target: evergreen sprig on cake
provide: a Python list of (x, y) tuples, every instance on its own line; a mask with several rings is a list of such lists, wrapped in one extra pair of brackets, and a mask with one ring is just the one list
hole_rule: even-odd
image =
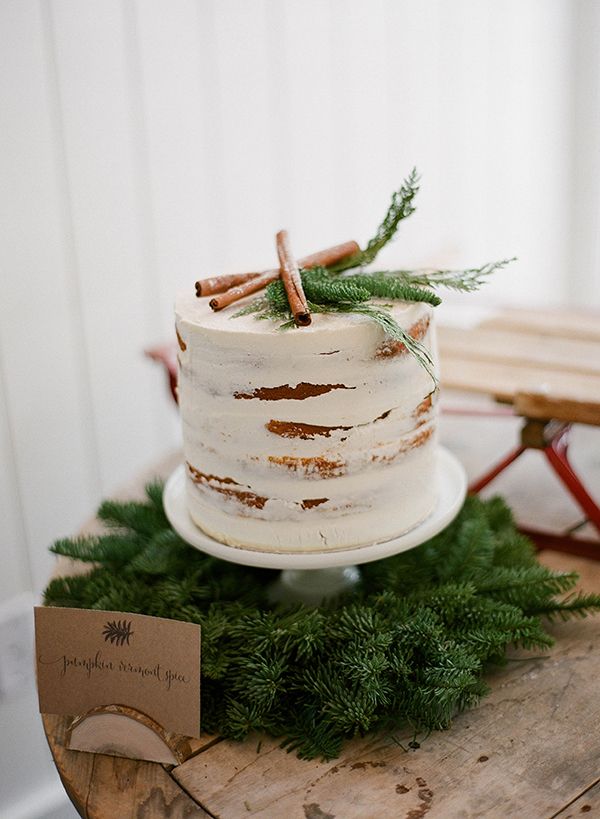
[(483, 502), (471, 496), (454, 522), (440, 534), (415, 549), (363, 566), (359, 589), (322, 607), (272, 605), (266, 591), (277, 572), (220, 561), (187, 545), (170, 527), (162, 507), (162, 485), (148, 486), (146, 503), (104, 502), (98, 515), (111, 529), (106, 535), (55, 542), (53, 552), (93, 564), (90, 573), (53, 579), (45, 592), (45, 604), (145, 614), (199, 623), (202, 628), (202, 730), (241, 740), (255, 730), (283, 738), (283, 743), (303, 757), (336, 757), (346, 738), (376, 730), (391, 731), (409, 726), (417, 733), (448, 727), (454, 714), (476, 704), (489, 690), (482, 676), (491, 663), (502, 663), (509, 645), (545, 651), (553, 642), (542, 619), (579, 617), (600, 609), (600, 594), (569, 593), (578, 578), (575, 573), (557, 573), (537, 563), (531, 543), (516, 531), (509, 508), (498, 498)]
[[(264, 294), (247, 304), (232, 317), (255, 314), (257, 318), (280, 321), (282, 329), (310, 324), (310, 313), (350, 313), (365, 316), (379, 325), (388, 338), (402, 343), (436, 381), (432, 360), (426, 347), (398, 324), (386, 302), (424, 302), (436, 307), (442, 301), (435, 291), (442, 287), (460, 292), (471, 292), (479, 288), (493, 272), (507, 265), (513, 259), (507, 259), (464, 270), (364, 270), (376, 260), (380, 251), (394, 238), (401, 222), (415, 211), (414, 201), (419, 189), (419, 176), (414, 168), (398, 191), (394, 192), (390, 206), (375, 234), (362, 249), (354, 242), (349, 242), (299, 260), (294, 286), (276, 269), (257, 274), (245, 274), (207, 279), (196, 283), (197, 296), (224, 293), (210, 301), (214, 310), (221, 309), (265, 287)], [(285, 233), (289, 261), (291, 253)], [(348, 274), (351, 269), (361, 272)]]

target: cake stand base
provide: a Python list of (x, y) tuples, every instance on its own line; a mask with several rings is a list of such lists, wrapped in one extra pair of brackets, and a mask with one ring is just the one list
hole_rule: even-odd
[(360, 573), (356, 565), (385, 558), (415, 547), (435, 536), (453, 520), (461, 509), (466, 495), (467, 485), (465, 470), (456, 457), (443, 447), (439, 447), (437, 453), (437, 503), (431, 514), (421, 523), (402, 535), (384, 542), (337, 550), (293, 552), (288, 553), (231, 546), (220, 542), (206, 534), (194, 524), (187, 509), (185, 466), (179, 466), (167, 480), (163, 497), (165, 512), (172, 526), (185, 541), (202, 551), (224, 560), (249, 566), (283, 570), (277, 581), (271, 586), (270, 597), (274, 602), (301, 602), (314, 605), (352, 589), (360, 580)]
[(290, 603), (299, 602), (309, 606), (318, 605), (325, 600), (336, 597), (345, 592), (351, 591), (358, 583), (360, 579), (360, 572), (357, 566), (350, 566), (308, 570), (288, 569), (282, 570), (280, 576), (269, 588), (268, 595), (271, 602), (278, 603)]

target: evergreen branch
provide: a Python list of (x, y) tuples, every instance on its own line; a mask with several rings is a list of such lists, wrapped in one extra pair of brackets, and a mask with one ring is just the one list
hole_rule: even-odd
[(474, 575), (474, 581), (479, 591), (496, 599), (517, 605), (527, 610), (528, 603), (535, 605), (536, 601), (564, 593), (573, 588), (578, 578), (576, 572), (566, 573), (556, 573), (541, 565), (537, 564), (527, 567), (495, 567)]
[[(370, 299), (370, 290), (349, 279), (332, 277), (324, 267), (300, 272), (305, 295), (310, 302), (320, 304), (360, 303)], [(269, 284), (265, 291), (265, 297), (268, 304), (267, 308), (269, 312), (280, 317), (290, 318), (290, 314), (286, 291), (280, 279)]]
[(478, 268), (471, 268), (460, 270), (443, 269), (435, 270), (398, 270), (374, 272), (372, 276), (396, 277), (411, 285), (436, 288), (443, 287), (461, 292), (472, 292), (480, 288), (485, 282), (488, 277), (496, 271), (504, 268), (517, 258), (513, 257), (495, 262), (487, 263)]
[(368, 243), (366, 247), (358, 253), (330, 268), (332, 271), (339, 272), (352, 268), (366, 266), (374, 261), (379, 252), (395, 235), (400, 222), (412, 214), (416, 210), (413, 201), (419, 189), (419, 176), (415, 167), (411, 172), (398, 191), (394, 192), (391, 203), (383, 220), (374, 236)]
[(345, 277), (340, 281), (352, 283), (365, 290), (373, 297), (411, 302), (424, 302), (436, 306), (441, 303), (441, 299), (434, 293), (398, 276), (392, 276), (381, 272), (379, 273), (357, 274)]
[(322, 305), (346, 303), (357, 304), (367, 301), (372, 295), (369, 289), (349, 279), (341, 278), (337, 280), (323, 281), (309, 281), (305, 288), (305, 293), (309, 301)]
[[(461, 292), (472, 292), (480, 288), (491, 274), (505, 267), (517, 258), (513, 257), (508, 259), (487, 263), (481, 267), (458, 270), (383, 270), (345, 276), (341, 281), (350, 282), (368, 291), (373, 297), (414, 302), (426, 302), (436, 306), (441, 303), (441, 299), (429, 289), (443, 287)], [(280, 294), (280, 282), (276, 281), (267, 287), (267, 296), (254, 299), (234, 314), (232, 318), (255, 313), (259, 313), (271, 308), (274, 318), (280, 318), (279, 312), (287, 311), (287, 303), (283, 303)], [(303, 287), (317, 286), (312, 278), (318, 271), (320, 281), (325, 281), (324, 291), (330, 294), (323, 304), (344, 300), (344, 290), (328, 289), (336, 287), (335, 269), (316, 268), (302, 271)], [(312, 301), (319, 302), (319, 298), (313, 296)]]
[(198, 623), (202, 628), (202, 729), (241, 740), (254, 730), (285, 738), (282, 745), (306, 758), (338, 756), (345, 739), (365, 731), (410, 725), (422, 731), (448, 727), (455, 713), (476, 704), (488, 691), (482, 675), (490, 662), (501, 662), (510, 644), (543, 651), (553, 644), (541, 617), (566, 619), (600, 611), (600, 594), (564, 594), (574, 584), (576, 575), (555, 573), (532, 561), (531, 544), (516, 532), (510, 511), (500, 499), (468, 498), (457, 518), (443, 532), (412, 551), (363, 566), (359, 589), (321, 607), (271, 605), (265, 592), (276, 573), (220, 561), (186, 545), (170, 527), (162, 511), (160, 486), (154, 483), (144, 504), (110, 502), (101, 508), (118, 529), (93, 538), (57, 541), (54, 552), (97, 564), (90, 573), (52, 580), (45, 592), (45, 604), (147, 614)]
[(164, 514), (163, 499), (164, 483), (158, 478), (153, 478), (145, 487), (145, 494), (150, 504), (161, 519), (166, 521), (166, 517)]
[[(366, 303), (372, 295), (386, 294), (389, 298), (398, 298), (438, 303), (439, 299), (434, 294), (420, 288), (414, 288), (392, 280), (385, 282), (381, 279), (370, 282), (369, 276), (352, 276), (335, 279), (323, 268), (302, 272), (303, 287), (312, 313), (351, 313), (363, 315), (376, 323), (384, 332), (386, 337), (401, 342), (416, 359), (431, 377), (435, 387), (438, 383), (431, 354), (423, 344), (410, 336), (395, 320), (386, 305)], [(254, 313), (257, 318), (284, 320), (279, 329), (286, 330), (294, 327), (284, 287), (278, 279), (267, 286), (264, 297), (248, 305), (235, 315)], [(312, 301), (314, 296), (320, 301)]]
[(291, 316), (291, 313), (285, 288), (280, 278), (267, 286), (265, 290), (265, 297), (268, 303), (268, 309), (273, 315), (282, 316)]
[(534, 615), (543, 615), (550, 620), (558, 618), (565, 621), (574, 617), (583, 618), (594, 612), (600, 612), (600, 594), (577, 592), (558, 600), (546, 597), (536, 602), (527, 605), (528, 613)]
[(80, 574), (52, 579), (45, 590), (44, 595), (44, 604), (51, 606), (83, 608), (89, 608), (97, 592), (96, 583), (90, 581), (91, 575)]
[(494, 554), (494, 538), (484, 514), (476, 508), (472, 518), (465, 522), (461, 528), (455, 540), (447, 550), (445, 560), (439, 564), (438, 575), (442, 581), (459, 578), (465, 578), (472, 582), (482, 571), (490, 570)]
[(107, 500), (102, 503), (97, 513), (100, 520), (113, 529), (130, 529), (143, 536), (151, 534), (158, 528), (163, 528), (168, 523), (163, 509), (157, 509), (154, 503), (148, 504), (134, 501), (122, 502)]
[(413, 355), (431, 378), (435, 389), (438, 383), (434, 362), (428, 349), (420, 342), (413, 338), (398, 324), (389, 311), (384, 305), (358, 304), (343, 304), (326, 306), (310, 304), (311, 312), (327, 312), (350, 313), (366, 316), (380, 327), (388, 338), (402, 343), (410, 354)]
[(50, 547), (50, 551), (57, 555), (65, 556), (71, 559), (86, 562), (94, 562), (109, 563), (117, 565), (127, 563), (136, 557), (144, 546), (144, 540), (137, 534), (111, 534), (101, 536), (83, 537), (72, 539), (59, 539)]

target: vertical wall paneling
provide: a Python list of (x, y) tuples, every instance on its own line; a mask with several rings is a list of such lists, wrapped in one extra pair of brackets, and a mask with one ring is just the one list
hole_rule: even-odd
[[(530, 221), (528, 210), (531, 197), (532, 151), (532, 119), (527, 112), (532, 104), (531, 94), (535, 92), (531, 76), (532, 60), (546, 59), (546, 48), (541, 46), (533, 59), (525, 44), (534, 35), (530, 27), (536, 12), (524, 4), (507, 0), (494, 4), (477, 4), (463, 0), (461, 22), (465, 21), (476, 4), (480, 15), (485, 13), (485, 31), (471, 27), (460, 43), (463, 49), (475, 49), (479, 60), (463, 59), (460, 64), (469, 76), (449, 76), (446, 84), (462, 80), (479, 89), (479, 110), (471, 109), (468, 123), (483, 121), (485, 130), (479, 130), (476, 163), (484, 155), (484, 177), (474, 174), (469, 152), (463, 150), (460, 161), (452, 165), (452, 177), (445, 191), (445, 212), (449, 214), (445, 241), (450, 245), (454, 236), (453, 264), (477, 264), (516, 255), (519, 259), (487, 282), (478, 299), (487, 301), (500, 295), (507, 301), (518, 301), (535, 271), (529, 258), (530, 244), (528, 240)], [(447, 108), (447, 113), (454, 125), (454, 138), (445, 157), (446, 162), (451, 161), (461, 137), (465, 112), (464, 107), (456, 111)], [(468, 77), (474, 72), (485, 75), (485, 87)], [(464, 142), (473, 150), (473, 139), (464, 126)], [(478, 236), (469, 218), (476, 209), (480, 218), (476, 221)], [(536, 116), (545, 120), (546, 111), (537, 108)], [(446, 6), (446, 19), (451, 10)]]
[(331, 101), (331, 49), (330, 40), (331, 18), (329, 4), (316, 0), (309, 0), (301, 4), (292, 0), (281, 2), (271, 1), (268, 6), (270, 39), (273, 68), (270, 80), (275, 106), (276, 126), (269, 130), (275, 162), (277, 222), (289, 227), (293, 234), (293, 244), (300, 254), (350, 238), (334, 206), (334, 175), (335, 149), (333, 135), (333, 113)]
[(368, 7), (368, 13), (357, 4), (350, 7), (342, 0), (331, 0), (330, 48), (332, 57), (331, 69), (331, 105), (333, 117), (335, 207), (356, 239), (361, 243), (370, 237), (380, 214), (397, 182), (389, 179), (388, 105), (386, 76), (387, 42), (385, 27), (384, 0), (373, 0)]
[(441, 112), (439, 149), (443, 159), (443, 219), (439, 239), (445, 247), (460, 253), (460, 261), (485, 259), (486, 245), (486, 213), (481, 201), (481, 192), (487, 188), (487, 158), (490, 150), (489, 125), (489, 71), (493, 59), (488, 46), (489, 4), (470, 0), (456, 0), (451, 4), (443, 4), (440, 8), (440, 25), (443, 32), (442, 49), (443, 58), (440, 65), (439, 107)]
[(143, 359), (143, 347), (157, 338), (148, 325), (148, 288), (154, 285), (145, 268), (143, 215), (140, 211), (137, 151), (144, 148), (136, 141), (126, 50), (123, 9), (119, 0), (107, 0), (101, 4), (56, 0), (52, 4), (52, 26), (65, 139), (69, 188), (73, 211), (73, 229), (77, 255), (99, 451), (99, 463), (104, 493), (128, 479), (136, 468), (153, 457), (161, 446), (156, 400), (156, 374), (151, 364)]
[(279, 2), (272, 0), (266, 0), (265, 7), (264, 45), (268, 67), (267, 76), (267, 98), (269, 127), (265, 129), (265, 136), (268, 141), (272, 179), (272, 208), (277, 220), (273, 227), (273, 231), (284, 227), (291, 230), (292, 247), (302, 253), (298, 241), (296, 215), (297, 204), (293, 189), (292, 171), (294, 160), (292, 153), (292, 135), (296, 125), (294, 106), (289, 94), (290, 76), (290, 64), (288, 53), (291, 45), (286, 24), (290, 5), (286, 0)]
[(6, 380), (2, 371), (0, 356), (0, 534), (0, 553), (2, 560), (2, 570), (0, 574), (0, 605), (12, 596), (31, 588), (32, 583), (28, 559), (24, 512), (19, 493), (17, 475), (17, 463), (13, 437), (8, 415), (6, 387)]
[(520, 46), (515, 44), (515, 27), (518, 21), (519, 4), (503, 2), (487, 5), (488, 19), (486, 46), (488, 57), (488, 78), (487, 183), (485, 198), (477, 197), (486, 221), (485, 248), (481, 248), (482, 260), (517, 255), (521, 261), (514, 263), (485, 287), (491, 297), (495, 293), (513, 292), (520, 287), (520, 280), (526, 277), (523, 266), (529, 264), (523, 253), (523, 218), (520, 209), (512, 203), (523, 201), (523, 187), (529, 187), (527, 151), (522, 150), (527, 127), (520, 86), (529, 82), (527, 73), (514, 63), (519, 57)]
[(440, 92), (442, 81), (440, 66), (447, 40), (447, 32), (442, 28), (440, 0), (425, 0), (419, 3), (399, 3), (387, 0), (385, 8), (385, 28), (387, 59), (385, 80), (388, 130), (389, 159), (388, 184), (390, 190), (397, 187), (412, 167), (416, 166), (421, 175), (421, 188), (416, 201), (417, 210), (401, 228), (397, 240), (386, 255), (390, 263), (402, 266), (428, 266), (441, 262), (448, 250), (443, 236), (433, 226), (444, 225), (443, 194), (444, 185), (440, 184), (447, 171), (443, 154), (446, 138)]
[(572, 171), (571, 186), (572, 216), (570, 238), (569, 258), (567, 263), (569, 284), (568, 297), (572, 303), (585, 306), (600, 305), (600, 48), (600, 4), (591, 0), (581, 0), (571, 5), (572, 19), (570, 47), (573, 71), (571, 86), (572, 106), (570, 110)]
[(201, 92), (198, 101), (204, 138), (204, 165), (205, 185), (204, 192), (209, 214), (206, 224), (209, 233), (204, 244), (200, 267), (203, 272), (222, 269), (224, 264), (223, 251), (234, 239), (231, 232), (229, 204), (224, 186), (224, 175), (227, 161), (224, 148), (224, 125), (220, 100), (220, 81), (214, 0), (207, 0), (207, 2), (196, 3), (196, 29), (197, 39), (196, 48), (199, 64), (199, 77)]
[(138, 214), (142, 275), (146, 285), (140, 295), (145, 302), (145, 316), (147, 333), (149, 338), (155, 335), (157, 342), (167, 329), (167, 323), (162, 321), (162, 306), (169, 292), (161, 287), (163, 283), (158, 270), (156, 240), (156, 225), (154, 199), (152, 194), (151, 171), (147, 131), (146, 101), (143, 94), (142, 59), (139, 40), (138, 25), (135, 7), (132, 0), (122, 0), (123, 20), (123, 46), (125, 62), (125, 72), (128, 82), (128, 98), (132, 131), (132, 142), (135, 147), (132, 153), (134, 196), (135, 207)]
[(76, 274), (70, 240), (68, 210), (60, 148), (60, 132), (52, 88), (52, 66), (38, 3), (20, 0), (0, 5), (0, 94), (0, 158), (3, 184), (0, 188), (0, 264), (3, 274), (0, 308), (0, 346), (6, 390), (6, 410), (16, 462), (12, 497), (18, 493), (23, 512), (34, 587), (39, 590), (46, 582), (52, 559), (47, 551), (48, 541), (75, 528), (91, 509), (98, 491), (95, 443), (84, 346), (82, 342)]
[(229, 269), (248, 269), (274, 258), (274, 234), (279, 217), (274, 208), (274, 176), (271, 161), (271, 138), (269, 130), (278, 126), (271, 119), (271, 103), (266, 26), (266, 0), (255, 0), (251, 3), (241, 0), (223, 0), (214, 4), (214, 16), (218, 79), (219, 114), (222, 124), (222, 148), (225, 159), (223, 170), (222, 190), (227, 207), (230, 240), (223, 252), (223, 266)]
[(5, 385), (1, 430), (6, 463), (0, 490), (15, 561), (7, 585), (29, 583), (27, 565), (31, 561), (33, 582), (41, 586), (49, 565), (45, 545), (89, 513), (100, 497), (178, 440), (177, 416), (165, 395), (162, 374), (142, 357), (143, 347), (171, 338), (173, 295), (205, 272), (262, 265), (274, 259), (273, 232), (288, 225), (298, 252), (347, 238), (368, 239), (393, 190), (414, 163), (423, 173), (418, 209), (383, 256), (383, 263), (466, 265), (514, 254), (520, 259), (475, 297), (479, 304), (502, 301), (542, 304), (565, 297), (588, 304), (600, 301), (598, 110), (600, 64), (595, 46), (600, 20), (597, 4), (565, 0), (424, 2), (342, 0), (175, 0), (167, 5), (159, 0), (7, 0), (1, 6), (0, 91), (0, 161), (2, 165), (0, 262), (9, 284), (0, 302), (0, 359)]
[[(521, 24), (514, 27), (514, 46), (513, 57), (519, 67), (514, 71), (513, 82), (521, 101), (522, 126), (514, 129), (518, 134), (522, 127), (526, 136), (526, 142), (513, 148), (514, 160), (520, 164), (524, 175), (519, 180), (518, 196), (522, 200), (520, 216), (523, 253), (519, 251), (522, 280), (517, 290), (518, 297), (537, 303), (559, 300), (565, 296), (567, 278), (566, 271), (569, 225), (564, 208), (569, 198), (569, 163), (565, 161), (571, 148), (569, 127), (571, 66), (569, 43), (571, 4), (561, 2), (522, 4), (514, 1), (511, 5), (515, 21)], [(532, 51), (530, 45), (540, 37), (545, 47), (538, 53)]]
[[(135, 207), (138, 214), (142, 276), (145, 284), (141, 295), (145, 301), (144, 310), (146, 346), (154, 346), (173, 338), (173, 301), (175, 289), (173, 271), (177, 269), (177, 260), (169, 260), (161, 265), (158, 243), (160, 236), (158, 229), (157, 206), (162, 199), (155, 194), (152, 171), (154, 164), (150, 151), (150, 130), (148, 122), (149, 97), (144, 92), (144, 65), (154, 65), (152, 58), (146, 61), (142, 53), (139, 20), (134, 0), (122, 0), (124, 33), (125, 69), (128, 80), (128, 95), (134, 144), (133, 169), (135, 196)], [(148, 396), (154, 408), (158, 434), (158, 447), (160, 451), (176, 447), (180, 440), (180, 427), (177, 414), (169, 394), (163, 389), (164, 381), (161, 373), (155, 372), (153, 381), (150, 385)]]
[(143, 1), (128, 5), (128, 12), (138, 40), (139, 76), (139, 89), (145, 116), (144, 122), (150, 181), (148, 194), (151, 199), (161, 320), (160, 329), (170, 338), (173, 332), (173, 299), (176, 288), (190, 288), (203, 270), (207, 270), (219, 260), (213, 256), (212, 211), (212, 192), (208, 190), (206, 174), (206, 144), (210, 135), (204, 127), (214, 116), (204, 105), (197, 32), (197, 4), (190, 0), (178, 0), (169, 6), (170, 13), (165, 15), (164, 2)]
[(559, 301), (564, 292), (568, 224), (565, 218), (565, 202), (568, 197), (568, 164), (565, 160), (569, 153), (568, 96), (570, 66), (567, 45), (570, 16), (569, 4), (561, 1), (521, 3), (516, 0), (503, 0), (489, 6), (491, 43), (494, 47), (490, 61), (490, 90), (493, 118), (489, 132), (489, 181), (485, 195), (487, 245), (494, 247), (496, 257), (508, 254), (518, 256), (518, 261), (486, 286), (486, 298), (540, 304)]

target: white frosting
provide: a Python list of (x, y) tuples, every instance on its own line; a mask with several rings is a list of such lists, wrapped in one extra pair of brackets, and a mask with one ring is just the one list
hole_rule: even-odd
[[(280, 331), (276, 322), (258, 320), (252, 315), (232, 319), (235, 307), (215, 314), (206, 300), (183, 294), (176, 303), (177, 329), (180, 342), (178, 391), (183, 427), (184, 453), (188, 468), (188, 507), (195, 523), (218, 541), (247, 548), (286, 551), (302, 551), (347, 548), (386, 540), (409, 530), (429, 516), (435, 502), (435, 405), (431, 398), (432, 380), (411, 354), (387, 342), (382, 330), (367, 317), (356, 315), (314, 315), (310, 327)], [(396, 303), (391, 311), (402, 328), (417, 334), (436, 358), (432, 307), (419, 303)]]

